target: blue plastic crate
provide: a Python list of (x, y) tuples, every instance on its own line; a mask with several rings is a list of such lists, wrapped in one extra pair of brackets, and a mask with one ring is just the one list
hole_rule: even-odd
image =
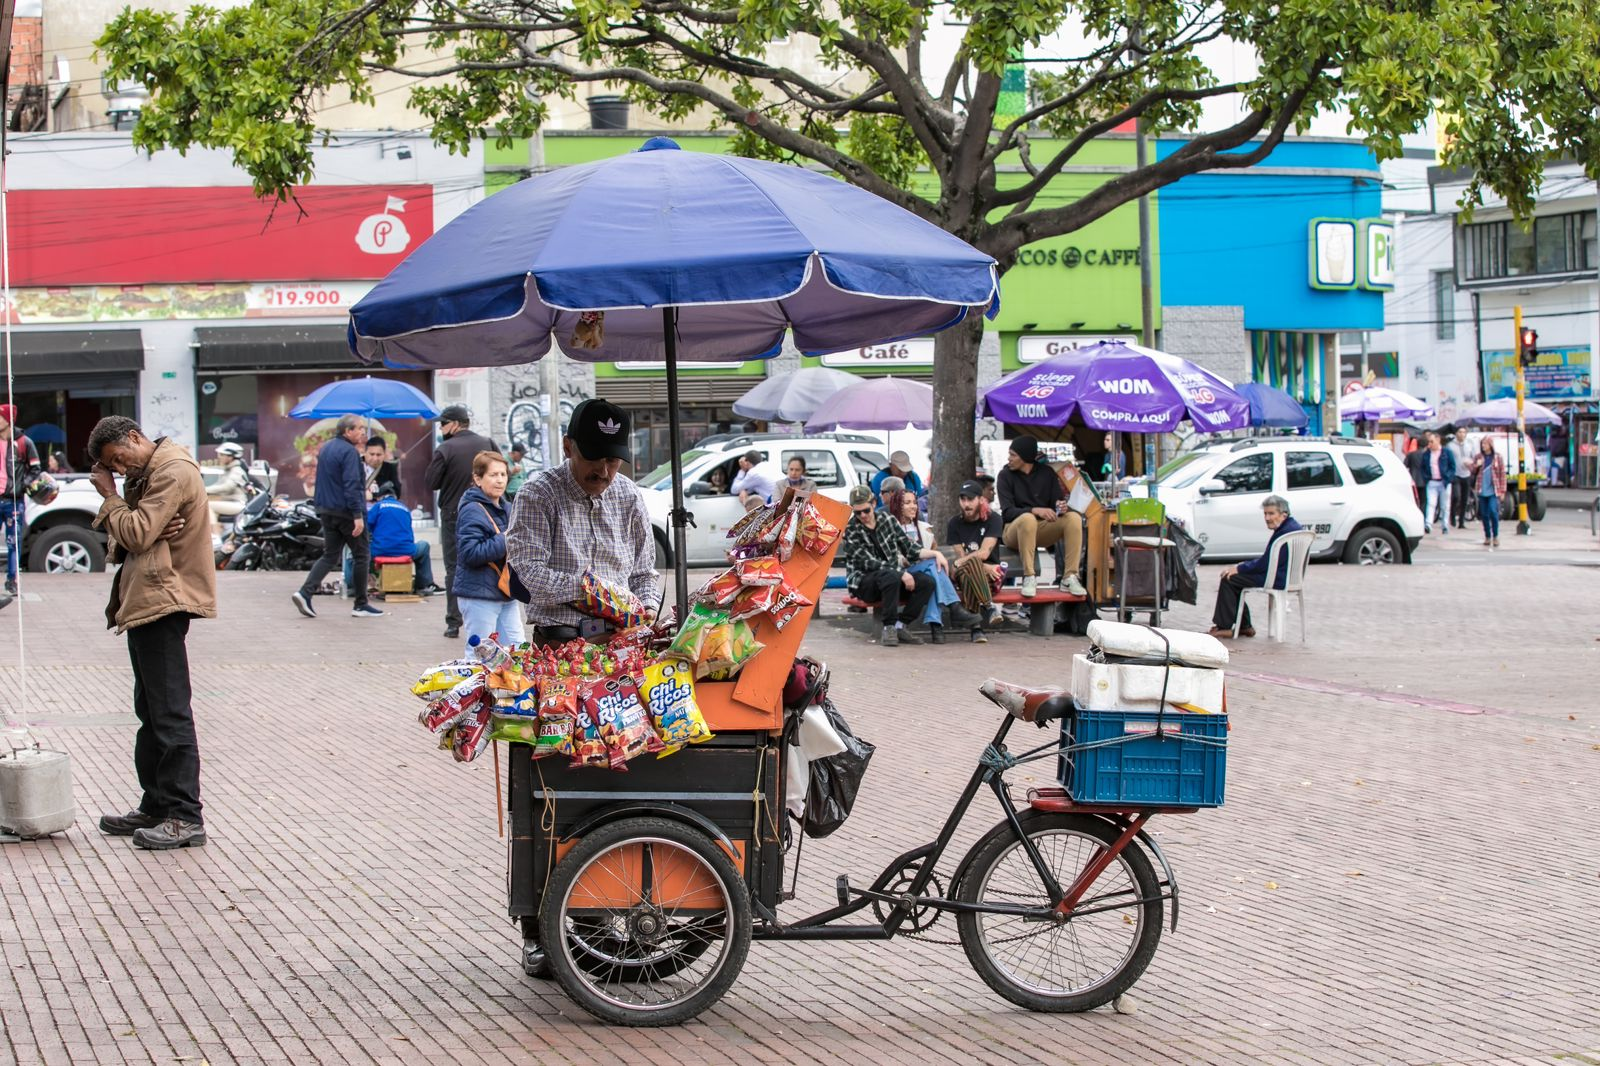
[[(1223, 804), (1226, 760), (1227, 716), (1133, 711), (1092, 711), (1077, 709), (1062, 722), (1064, 751), (1060, 761), (1060, 780), (1074, 801), (1080, 803), (1197, 807), (1215, 807)], [(1161, 720), (1161, 734), (1156, 733), (1158, 716)]]

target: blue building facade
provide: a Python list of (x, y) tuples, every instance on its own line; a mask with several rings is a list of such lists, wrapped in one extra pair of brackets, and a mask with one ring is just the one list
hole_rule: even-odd
[[(1393, 287), (1393, 233), (1381, 216), (1382, 176), (1375, 158), (1363, 144), (1343, 141), (1299, 140), (1281, 144), (1262, 162), (1246, 170), (1203, 173), (1185, 178), (1159, 193), (1159, 262), (1163, 315), (1163, 346), (1237, 380), (1254, 380), (1285, 389), (1305, 406), (1312, 419), (1311, 432), (1322, 432), (1325, 407), (1339, 392), (1339, 333), (1383, 329), (1383, 293)], [(1171, 155), (1187, 143), (1181, 139), (1161, 139), (1156, 146), (1158, 159)]]

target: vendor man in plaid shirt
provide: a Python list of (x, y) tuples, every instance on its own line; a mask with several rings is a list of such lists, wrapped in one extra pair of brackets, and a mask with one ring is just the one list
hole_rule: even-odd
[(906, 621), (922, 618), (936, 585), (928, 573), (908, 573), (903, 567), (918, 559), (931, 558), (941, 570), (948, 567), (945, 557), (935, 549), (920, 549), (910, 541), (898, 522), (876, 507), (876, 499), (870, 486), (859, 485), (852, 489), (849, 498), (852, 516), (845, 529), (840, 554), (847, 571), (846, 581), (851, 594), (866, 602), (878, 601), (876, 616), (882, 628), (881, 645), (922, 644), (922, 640), (903, 628)]
[(526, 482), (516, 497), (506, 535), (507, 559), (531, 595), (527, 617), (536, 644), (559, 644), (579, 636), (601, 638), (610, 627), (575, 610), (570, 604), (579, 597), (580, 580), (587, 569), (602, 580), (632, 590), (652, 613), (662, 596), (655, 566), (655, 540), (641, 492), (633, 481), (619, 473), (622, 462), (631, 461), (631, 418), (625, 410), (603, 399), (589, 399), (573, 410), (563, 442), (566, 462)]

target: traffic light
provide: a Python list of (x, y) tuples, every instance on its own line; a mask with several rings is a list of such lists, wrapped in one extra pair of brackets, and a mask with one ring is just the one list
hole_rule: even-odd
[(1537, 359), (1538, 332), (1531, 328), (1522, 328), (1520, 340), (1521, 356), (1521, 362), (1523, 366), (1533, 365)]

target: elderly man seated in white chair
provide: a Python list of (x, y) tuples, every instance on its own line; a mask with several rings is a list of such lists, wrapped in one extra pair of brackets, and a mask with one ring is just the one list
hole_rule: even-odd
[[(1240, 598), (1245, 589), (1267, 587), (1268, 560), (1274, 546), (1280, 538), (1303, 527), (1289, 515), (1289, 503), (1279, 495), (1268, 495), (1261, 505), (1265, 524), (1271, 533), (1265, 549), (1259, 557), (1224, 570), (1219, 583), (1210, 636), (1226, 639), (1233, 639), (1235, 619), (1239, 621), (1239, 636), (1254, 637), (1248, 605), (1240, 615)], [(1274, 575), (1270, 587), (1281, 588), (1287, 583), (1290, 552), (1281, 553), (1278, 562), (1278, 573)]]

